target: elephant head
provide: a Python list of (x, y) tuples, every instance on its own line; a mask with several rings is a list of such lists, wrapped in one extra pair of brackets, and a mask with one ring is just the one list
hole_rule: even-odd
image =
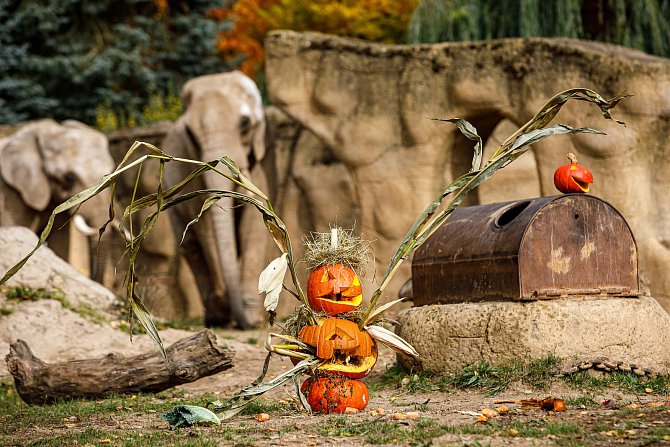
[[(108, 149), (108, 143), (105, 135), (77, 121), (66, 121), (61, 124), (49, 119), (28, 123), (0, 144), (0, 185), (3, 198), (0, 204), (0, 225), (24, 225), (39, 232), (54, 208), (78, 192), (99, 183), (103, 176), (113, 171), (114, 164)], [(78, 212), (92, 228), (104, 225), (108, 217), (109, 195), (103, 193), (90, 199), (82, 205)]]
[[(226, 155), (235, 161), (242, 172), (249, 177), (262, 189), (267, 189), (266, 177), (260, 163), (265, 157), (265, 133), (266, 123), (261, 96), (254, 82), (239, 71), (197, 77), (187, 82), (182, 91), (182, 100), (185, 110), (163, 142), (163, 149), (169, 154), (206, 161), (214, 161)], [(261, 219), (250, 208), (234, 209), (232, 199), (223, 199), (214, 207), (210, 208), (197, 225), (192, 228), (195, 238), (183, 245), (198, 281), (205, 310), (206, 325), (226, 325), (234, 321), (240, 328), (249, 328), (257, 324), (260, 313), (254, 310), (254, 303), (259, 304), (255, 284), (265, 259), (265, 248), (268, 239)], [(209, 172), (203, 176), (202, 182), (192, 187), (220, 190), (235, 190), (235, 185), (222, 176)], [(180, 240), (186, 223), (195, 217), (200, 205), (191, 203), (175, 211), (175, 229)], [(191, 167), (170, 163), (166, 170), (166, 179), (173, 184), (185, 177)]]
[[(54, 208), (75, 194), (100, 182), (103, 176), (113, 171), (114, 164), (108, 149), (108, 140), (104, 134), (76, 121), (66, 121), (60, 124), (50, 119), (45, 119), (26, 124), (16, 132), (0, 142), (0, 225), (18, 225), (27, 227), (36, 232), (41, 232)], [(106, 190), (82, 204), (74, 218), (75, 227), (88, 236), (99, 235), (96, 229), (107, 222), (111, 193)], [(60, 232), (49, 237), (50, 246), (57, 254), (71, 262), (88, 263), (89, 253), (71, 253), (69, 249), (69, 236)], [(96, 255), (93, 271), (99, 271), (106, 260)], [(99, 243), (105, 253), (110, 251), (105, 248), (110, 242), (107, 235)], [(54, 228), (58, 228), (64, 221), (59, 215)]]

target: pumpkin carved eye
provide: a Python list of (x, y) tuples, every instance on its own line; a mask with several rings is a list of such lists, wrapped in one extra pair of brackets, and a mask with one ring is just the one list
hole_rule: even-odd
[(352, 268), (342, 264), (329, 264), (315, 269), (310, 275), (308, 282), (307, 292), (309, 304), (315, 311), (324, 312), (332, 316), (351, 311), (359, 307), (362, 301), (362, 289), (360, 281), (357, 275)]

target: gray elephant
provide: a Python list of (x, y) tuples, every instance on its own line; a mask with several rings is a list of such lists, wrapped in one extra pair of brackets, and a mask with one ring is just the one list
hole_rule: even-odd
[[(258, 277), (264, 266), (269, 239), (260, 215), (252, 207), (236, 207), (232, 200), (224, 199), (205, 213), (198, 223), (189, 228), (182, 249), (195, 275), (205, 309), (205, 325), (210, 326), (225, 326), (233, 324), (246, 329), (258, 325), (261, 316), (257, 288)], [(170, 155), (205, 161), (214, 161), (226, 154), (237, 163), (242, 172), (264, 191), (268, 191), (267, 170), (263, 165), (267, 160), (265, 146), (266, 123), (261, 96), (254, 82), (239, 71), (197, 77), (187, 82), (182, 91), (182, 101), (185, 111), (163, 141), (162, 148)], [(192, 201), (175, 209), (172, 215), (174, 228), (179, 240), (188, 222), (198, 215), (200, 204)], [(199, 189), (233, 190), (235, 185), (223, 177), (211, 172), (204, 175), (201, 180), (190, 185), (190, 190)], [(168, 163), (165, 175), (167, 181), (173, 184), (185, 178), (193, 167), (185, 164)]]
[[(55, 207), (76, 193), (98, 183), (103, 176), (113, 171), (114, 165), (108, 149), (108, 141), (105, 135), (79, 122), (69, 120), (60, 124), (50, 118), (26, 124), (13, 134), (0, 140), (0, 226), (14, 225), (25, 226), (36, 232), (41, 231)], [(84, 203), (77, 212), (74, 224), (88, 236), (97, 235), (95, 228), (102, 226), (107, 220), (111, 193), (107, 190)], [(48, 241), (53, 250), (66, 260), (70, 257), (68, 251), (69, 239), (66, 232), (55, 231)], [(72, 216), (59, 216), (54, 229), (58, 227)]]

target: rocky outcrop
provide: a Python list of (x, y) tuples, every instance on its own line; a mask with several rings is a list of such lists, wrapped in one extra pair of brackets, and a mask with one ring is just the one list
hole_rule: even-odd
[[(428, 119), (460, 117), (474, 123), (490, 148), (500, 141), (501, 126), (519, 126), (529, 120), (549, 98), (560, 91), (574, 87), (589, 87), (609, 98), (625, 90), (633, 96), (622, 101), (614, 111), (615, 117), (626, 122), (626, 127), (602, 118), (599, 109), (591, 104), (571, 103), (558, 115), (556, 122), (576, 126), (587, 126), (606, 131), (608, 136), (582, 135), (546, 139), (471, 195), (468, 204), (517, 199), (529, 194), (555, 195), (552, 179), (555, 168), (566, 161), (565, 155), (572, 151), (596, 176), (591, 193), (612, 203), (628, 220), (638, 243), (642, 273), (651, 279), (652, 295), (670, 310), (670, 224), (668, 171), (670, 167), (670, 60), (611, 45), (565, 39), (519, 39), (409, 46), (387, 46), (310, 33), (274, 32), (266, 40), (267, 84), (272, 103), (315, 134), (329, 152), (311, 164), (314, 174), (324, 165), (343, 174), (334, 174), (347, 187), (331, 189), (327, 199), (319, 201), (322, 210), (354, 198), (336, 219), (355, 222), (365, 238), (375, 240), (376, 274), (379, 279), (402, 237), (418, 215), (446, 184), (468, 170), (473, 146), (452, 125)], [(406, 265), (388, 291), (396, 290), (410, 274)], [(319, 175), (316, 184), (333, 184), (323, 175)]]

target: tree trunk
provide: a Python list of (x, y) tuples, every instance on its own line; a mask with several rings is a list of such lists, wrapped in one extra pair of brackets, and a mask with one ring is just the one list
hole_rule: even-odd
[(23, 400), (29, 404), (42, 404), (52, 402), (59, 398), (99, 398), (114, 394), (145, 392), (157, 392), (229, 369), (233, 366), (234, 351), (218, 345), (215, 335), (206, 329), (194, 335), (181, 339), (166, 349), (169, 362), (165, 361), (157, 351), (128, 357), (115, 353), (111, 353), (102, 358), (77, 360), (52, 364), (47, 364), (35, 357), (27, 344), (21, 339), (10, 345), (10, 353), (6, 356), (8, 369), (14, 378), (16, 389)]

